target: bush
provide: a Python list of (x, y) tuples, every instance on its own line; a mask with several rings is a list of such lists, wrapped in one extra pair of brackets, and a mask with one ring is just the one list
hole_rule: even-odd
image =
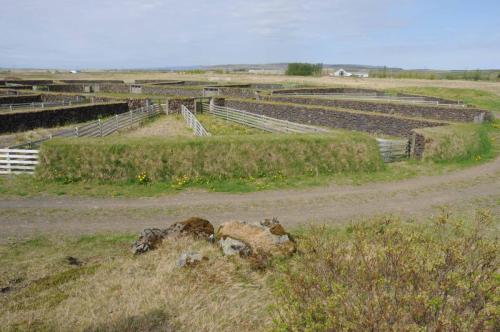
[(135, 181), (141, 172), (146, 171), (151, 181), (176, 181), (180, 179), (187, 181), (234, 179), (253, 177), (257, 178), (279, 176), (319, 175), (343, 172), (372, 171), (380, 170), (383, 166), (376, 141), (366, 134), (345, 132), (340, 134), (324, 135), (257, 135), (214, 137), (186, 139), (138, 138), (111, 138), (97, 139), (87, 138), (65, 139), (55, 139), (42, 145), (40, 153), (40, 163), (37, 169), (38, 178), (50, 180), (62, 180), (68, 182), (83, 180), (116, 180)]
[(321, 75), (323, 66), (322, 64), (297, 63), (290, 63), (287, 68), (286, 75), (307, 76), (317, 76)]
[(430, 128), (416, 129), (416, 132), (424, 136), (425, 140), (425, 147), (423, 155), (423, 160), (431, 160), (436, 162), (459, 161), (464, 161), (478, 159), (482, 158), (491, 152), (491, 142), (488, 133), (487, 125), (471, 124), (459, 124), (454, 125)]
[(441, 215), (433, 225), (424, 226), (401, 222), (391, 218), (369, 223), (357, 224), (348, 228), (346, 232), (332, 232), (325, 228), (315, 228), (306, 236), (299, 238), (299, 252), (284, 269), (275, 289), (278, 302), (273, 311), (276, 331), (489, 331), (498, 330), (498, 314), (499, 285), (498, 272), (500, 247), (497, 240), (486, 235), (492, 216), (481, 211), (477, 216), (474, 225), (469, 227), (445, 214)]

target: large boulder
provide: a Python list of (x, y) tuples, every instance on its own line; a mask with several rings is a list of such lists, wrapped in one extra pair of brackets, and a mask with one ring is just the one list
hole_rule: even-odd
[(172, 238), (184, 236), (192, 236), (196, 238), (208, 239), (214, 235), (214, 226), (207, 220), (197, 217), (193, 217), (183, 221), (175, 223), (165, 229), (152, 228), (143, 230), (139, 236), (138, 240), (132, 245), (132, 250), (134, 254), (140, 254), (156, 248), (160, 245), (165, 238)]
[(296, 245), (292, 238), (285, 230), (278, 220), (274, 219), (271, 220), (267, 219), (257, 224), (250, 224), (243, 222), (234, 221), (225, 223), (220, 226), (216, 235), (219, 244), (226, 255), (232, 255), (236, 254), (245, 255), (257, 254), (261, 255), (282, 256), (287, 256), (293, 254), (296, 250)]

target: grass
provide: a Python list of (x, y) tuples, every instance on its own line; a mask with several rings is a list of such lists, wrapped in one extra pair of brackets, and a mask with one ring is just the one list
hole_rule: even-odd
[(488, 131), (493, 129), (493, 125), (463, 124), (459, 124), (436, 128), (422, 128), (415, 131), (424, 136), (425, 140), (425, 148), (423, 156), (423, 160), (432, 160), (436, 162), (447, 162), (451, 161), (460, 162), (467, 162), (472, 159), (491, 158), (492, 154), (494, 153)]
[[(475, 218), (453, 217), (449, 210), (444, 212), (423, 225), (386, 216), (340, 226), (306, 226), (292, 231), (300, 249), (293, 258), (271, 260), (264, 270), (258, 269), (249, 261), (239, 257), (224, 257), (215, 245), (187, 238), (165, 241), (159, 249), (141, 256), (133, 256), (128, 247), (136, 236), (128, 234), (38, 237), (27, 240), (0, 244), (0, 287), (5, 290), (0, 296), (0, 325), (3, 330), (174, 331), (299, 331), (358, 330), (432, 330), (439, 326), (445, 330), (494, 330), (498, 309), (499, 282), (497, 268), (499, 263), (498, 220), (486, 211), (478, 211)], [(185, 251), (197, 251), (210, 259), (193, 268), (183, 269), (176, 267), (176, 260)], [(75, 257), (82, 265), (76, 266), (68, 264), (67, 256)]]
[(147, 172), (147, 177), (155, 182), (170, 181), (179, 185), (191, 181), (199, 183), (228, 179), (242, 179), (307, 175), (324, 175), (354, 172), (372, 172), (383, 168), (376, 141), (366, 134), (345, 132), (321, 135), (256, 135), (183, 139), (137, 138), (114, 138), (92, 139), (83, 138), (73, 139), (54, 139), (43, 144), (40, 151), (40, 163), (37, 169), (37, 176), (46, 180), (70, 182), (95, 180), (102, 181), (136, 181), (138, 175)]
[(389, 92), (400, 92), (420, 95), (424, 95), (437, 97), (454, 100), (460, 100), (467, 104), (473, 105), (494, 112), (498, 118), (500, 114), (500, 96), (494, 93), (481, 90), (471, 89), (445, 88), (437, 87), (407, 87), (403, 88), (390, 89)]
[(238, 124), (233, 122), (229, 122), (211, 115), (205, 114), (197, 114), (196, 116), (201, 123), (205, 128), (205, 129), (213, 135), (219, 136), (232, 135), (249, 135), (262, 134), (267, 132), (254, 128)]
[(484, 126), (491, 140), (491, 150), (478, 154), (474, 153), (470, 159), (456, 158), (449, 160), (435, 160), (419, 161), (411, 160), (387, 164), (379, 171), (330, 174), (319, 174), (313, 175), (303, 174), (292, 176), (286, 176), (282, 174), (272, 174), (262, 177), (250, 177), (227, 179), (216, 179), (202, 180), (194, 178), (180, 178), (169, 181), (151, 181), (143, 185), (137, 181), (80, 181), (76, 182), (60, 181), (52, 181), (27, 175), (0, 177), (0, 197), (17, 196), (34, 196), (44, 194), (57, 196), (61, 195), (103, 197), (150, 197), (173, 194), (182, 190), (199, 189), (217, 192), (252, 192), (265, 190), (302, 188), (332, 184), (349, 185), (361, 185), (369, 183), (395, 181), (426, 175), (439, 175), (482, 164), (491, 161), (500, 154), (500, 131), (497, 123)]

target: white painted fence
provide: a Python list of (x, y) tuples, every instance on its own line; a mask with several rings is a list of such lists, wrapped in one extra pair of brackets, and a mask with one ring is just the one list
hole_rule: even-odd
[(213, 115), (226, 120), (256, 128), (270, 132), (293, 133), (309, 133), (328, 132), (328, 129), (324, 128), (297, 123), (261, 115), (259, 115), (249, 112), (226, 107), (211, 105), (204, 103), (203, 106), (203, 110)]
[(193, 132), (195, 136), (211, 136), (211, 135), (203, 126), (198, 120), (194, 114), (190, 111), (183, 105), (181, 105), (181, 113), (185, 120), (188, 126), (193, 129)]
[(13, 174), (26, 173), (33, 174), (38, 163), (38, 150), (12, 149), (0, 149), (0, 174)]

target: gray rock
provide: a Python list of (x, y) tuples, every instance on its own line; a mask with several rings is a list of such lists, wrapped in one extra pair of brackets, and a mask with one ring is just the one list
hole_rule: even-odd
[(187, 267), (194, 266), (198, 264), (204, 260), (208, 260), (208, 258), (201, 255), (200, 253), (196, 252), (188, 252), (181, 254), (181, 255), (177, 262), (177, 266), (182, 268), (183, 267)]
[(132, 246), (132, 250), (134, 254), (141, 254), (158, 247), (165, 238), (176, 238), (184, 236), (192, 236), (198, 239), (205, 239), (210, 240), (211, 235), (213, 239), (214, 230), (213, 225), (207, 220), (197, 217), (193, 217), (184, 221), (175, 223), (167, 228), (163, 229), (154, 228), (146, 229), (141, 233), (138, 239)]
[(243, 242), (229, 237), (226, 237), (219, 240), (219, 244), (224, 254), (225, 255), (229, 256), (234, 255), (247, 256), (251, 255), (252, 251), (250, 247), (248, 246)]
[(155, 228), (150, 229), (144, 229), (139, 236), (138, 240), (134, 242), (132, 246), (132, 250), (134, 254), (140, 254), (156, 248), (162, 241), (165, 235), (163, 230)]

